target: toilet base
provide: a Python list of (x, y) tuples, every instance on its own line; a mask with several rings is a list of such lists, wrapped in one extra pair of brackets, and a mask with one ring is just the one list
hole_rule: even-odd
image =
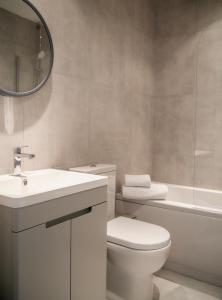
[(108, 262), (107, 283), (107, 290), (108, 288), (107, 297), (108, 300), (153, 300), (153, 276), (152, 274), (144, 276), (140, 276), (140, 274), (130, 274), (122, 271), (114, 265)]

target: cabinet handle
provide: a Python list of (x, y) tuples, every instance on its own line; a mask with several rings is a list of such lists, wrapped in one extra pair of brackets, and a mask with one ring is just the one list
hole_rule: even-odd
[(88, 207), (90, 208), (83, 209), (79, 211), (73, 213), (56, 219), (49, 221), (46, 223), (46, 228), (51, 228), (49, 227), (55, 226), (59, 224), (63, 223), (69, 220), (73, 220), (72, 219), (80, 217), (89, 213), (92, 211), (92, 207)]

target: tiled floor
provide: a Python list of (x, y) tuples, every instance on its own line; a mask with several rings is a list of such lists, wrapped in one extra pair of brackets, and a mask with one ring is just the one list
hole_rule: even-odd
[(154, 293), (154, 300), (215, 300), (222, 299), (222, 288), (216, 287), (184, 276), (164, 270), (154, 279), (155, 284)]

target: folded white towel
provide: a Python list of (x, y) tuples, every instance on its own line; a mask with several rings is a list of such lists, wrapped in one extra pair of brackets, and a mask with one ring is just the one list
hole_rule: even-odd
[(165, 200), (167, 196), (168, 192), (168, 188), (166, 185), (162, 184), (152, 183), (151, 188), (134, 187), (122, 186), (122, 194), (123, 198), (131, 200)]
[(150, 188), (151, 186), (151, 180), (150, 175), (125, 175), (125, 186), (130, 187), (143, 187)]

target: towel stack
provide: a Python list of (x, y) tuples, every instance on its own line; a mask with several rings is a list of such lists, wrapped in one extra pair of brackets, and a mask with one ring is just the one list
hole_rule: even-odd
[(135, 199), (136, 200), (165, 200), (167, 196), (168, 192), (168, 188), (167, 186), (163, 184), (153, 183), (151, 181), (150, 175), (125, 175), (125, 184), (122, 188), (122, 194), (123, 198), (131, 200)]

